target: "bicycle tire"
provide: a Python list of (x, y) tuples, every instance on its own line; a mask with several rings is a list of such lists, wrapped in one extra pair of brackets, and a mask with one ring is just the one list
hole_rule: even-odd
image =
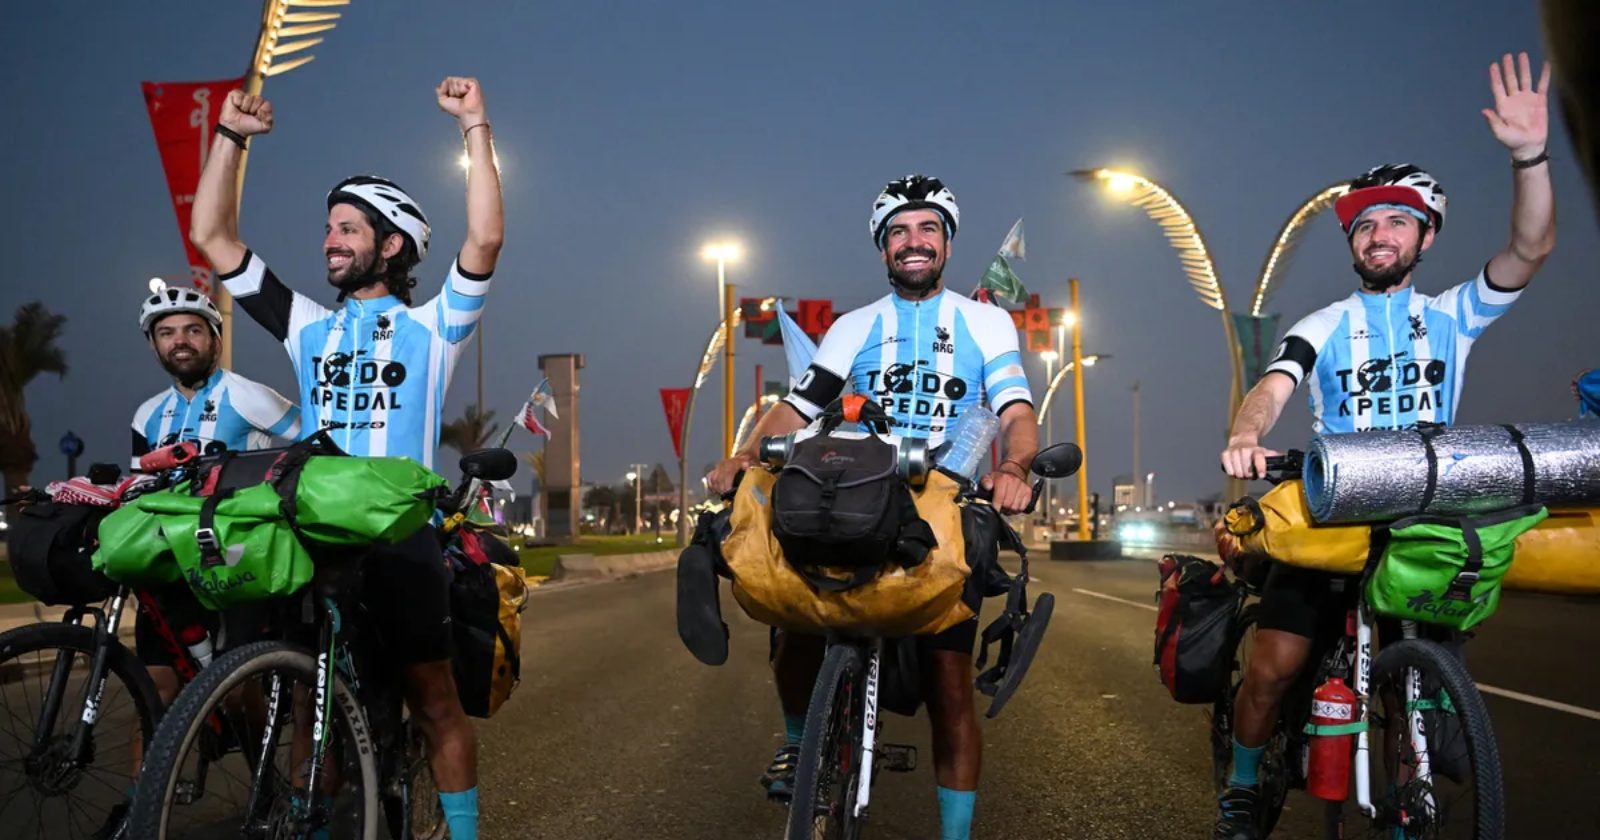
[[(1234, 707), (1243, 679), (1246, 662), (1243, 649), (1258, 622), (1259, 604), (1251, 602), (1240, 609), (1229, 647), (1232, 657), (1226, 693), (1212, 705), (1209, 727), (1214, 791), (1219, 798), (1226, 786), (1232, 760)], [(1257, 817), (1257, 825), (1262, 837), (1270, 835), (1282, 814), (1291, 784), (1285, 756), (1289, 740), (1283, 733), (1284, 716), (1281, 712), (1259, 766), (1258, 774), (1262, 805)], [(1293, 702), (1293, 689), (1284, 696), (1283, 705)]]
[[(840, 766), (841, 760), (848, 765), (842, 779), (836, 780), (838, 807), (837, 819), (828, 819), (822, 838), (845, 840), (855, 837), (859, 827), (850, 812), (855, 798), (854, 786), (859, 774), (861, 756), (858, 741), (841, 744), (839, 724), (844, 724), (844, 739), (857, 739), (863, 723), (854, 712), (859, 699), (857, 688), (863, 677), (863, 657), (861, 648), (851, 644), (837, 644), (829, 647), (819, 672), (808, 707), (796, 772), (794, 792), (790, 801), (786, 834), (787, 840), (815, 840), (819, 789), (828, 780), (823, 771)], [(840, 756), (840, 748), (853, 745), (855, 749), (845, 756)]]
[[(1502, 772), (1492, 725), (1482, 696), (1463, 664), (1438, 644), (1424, 639), (1408, 639), (1383, 647), (1373, 664), (1372, 685), (1375, 707), (1382, 702), (1378, 699), (1379, 689), (1392, 677), (1404, 678), (1406, 668), (1416, 668), (1425, 678), (1430, 675), (1437, 679), (1453, 704), (1470, 761), (1473, 786), (1473, 836), (1479, 840), (1501, 840), (1505, 835), (1505, 817)], [(1383, 760), (1386, 744), (1381, 734), (1375, 730), (1373, 754)]]
[[(246, 644), (219, 656), (181, 692), (163, 718), (149, 747), (129, 818), (128, 840), (165, 840), (171, 815), (170, 805), (186, 753), (205, 728), (207, 717), (233, 690), (258, 673), (279, 670), (296, 672), (306, 685), (315, 685), (317, 667), (315, 658), (305, 650), (283, 642), (269, 641)], [(335, 670), (332, 681), (332, 724), (344, 742), (354, 747), (360, 776), (362, 817), (359, 838), (375, 840), (380, 819), (373, 740), (356, 697)]]
[[(48, 622), (21, 626), (0, 634), (0, 691), (8, 689), (14, 678), (28, 679), (33, 666), (20, 664), (15, 661), (29, 654), (52, 649), (80, 654), (91, 664), (96, 648), (96, 629), (87, 626), (55, 622)], [(106, 674), (107, 684), (102, 696), (97, 725), (105, 720), (113, 690), (110, 680), (114, 678), (121, 683), (134, 708), (141, 749), (147, 749), (155, 732), (162, 705), (155, 687), (138, 657), (115, 639), (111, 639)], [(15, 829), (18, 837), (41, 831), (53, 837), (78, 835), (61, 832), (59, 825), (49, 828), (31, 823), (17, 822), (7, 800), (0, 802), (0, 811), (8, 831)], [(83, 719), (83, 706), (90, 681), (85, 680), (85, 697), (77, 699), (80, 705), (69, 711), (64, 706), (58, 715), (75, 723)], [(104, 811), (108, 820), (120, 800)], [(10, 790), (0, 773), (0, 790)], [(91, 752), (99, 752), (92, 743)], [(10, 704), (0, 697), (0, 703)]]

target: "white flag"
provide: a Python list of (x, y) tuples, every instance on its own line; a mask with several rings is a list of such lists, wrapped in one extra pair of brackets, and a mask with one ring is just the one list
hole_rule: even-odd
[(1023, 221), (1020, 217), (1010, 230), (999, 250), (1000, 254), (1010, 259), (1025, 260), (1025, 246)]

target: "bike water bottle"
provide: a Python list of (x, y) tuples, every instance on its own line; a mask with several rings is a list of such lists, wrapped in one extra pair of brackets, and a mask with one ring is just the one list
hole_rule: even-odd
[(179, 634), (179, 638), (199, 664), (202, 669), (209, 665), (213, 657), (213, 648), (211, 640), (204, 628), (195, 623), (184, 628)]
[(975, 405), (970, 407), (959, 416), (947, 436), (948, 448), (939, 461), (939, 466), (969, 480), (974, 479), (982, 459), (988, 454), (990, 445), (998, 433), (999, 419), (983, 405)]
[[(1307, 791), (1313, 796), (1330, 801), (1341, 802), (1348, 798), (1353, 734), (1324, 734), (1314, 732), (1309, 739), (1309, 754), (1307, 778)], [(1353, 723), (1356, 719), (1357, 698), (1354, 692), (1337, 676), (1330, 678), (1313, 692), (1310, 722), (1315, 727), (1337, 726)]]

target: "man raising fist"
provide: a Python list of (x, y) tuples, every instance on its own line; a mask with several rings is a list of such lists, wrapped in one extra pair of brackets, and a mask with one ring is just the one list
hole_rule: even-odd
[[(447, 77), (436, 87), (436, 104), (457, 121), (468, 154), (467, 235), (437, 295), (418, 306), (412, 304), (413, 268), (428, 255), (430, 227), (417, 201), (387, 179), (362, 174), (341, 180), (327, 195), (324, 250), (328, 283), (338, 290), (338, 309), (329, 309), (288, 288), (238, 237), (236, 185), (240, 157), (251, 137), (269, 133), (275, 124), (271, 102), (235, 89), (225, 100), (195, 198), (189, 237), (247, 313), (286, 346), (300, 390), (304, 435), (328, 428), (335, 442), (352, 455), (408, 457), (432, 468), (445, 394), (454, 366), (478, 322), (503, 239), (501, 192), (481, 85), (473, 78)], [(432, 768), (453, 840), (474, 840), (477, 818), (475, 734), (461, 707), (451, 669), (452, 639), (447, 574), (435, 529), (428, 526), (404, 541), (372, 550), (369, 561), (383, 572), (366, 576), (365, 600), (386, 644), (402, 668), (408, 706), (427, 739)]]

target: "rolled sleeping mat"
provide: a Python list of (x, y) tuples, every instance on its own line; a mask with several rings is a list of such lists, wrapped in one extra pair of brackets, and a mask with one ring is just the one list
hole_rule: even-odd
[(1455, 515), (1486, 513), (1534, 502), (1555, 506), (1600, 502), (1600, 423), (1582, 420), (1564, 423), (1442, 427), (1429, 425), (1415, 429), (1322, 435), (1314, 438), (1307, 452), (1304, 470), (1306, 495), (1312, 518), (1319, 523), (1376, 522), (1420, 514)]

